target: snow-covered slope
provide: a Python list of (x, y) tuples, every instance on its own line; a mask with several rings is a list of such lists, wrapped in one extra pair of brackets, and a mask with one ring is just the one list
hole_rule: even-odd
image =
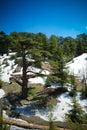
[[(52, 113), (53, 113), (53, 117), (57, 120), (60, 121), (64, 121), (64, 117), (67, 112), (71, 109), (70, 105), (72, 105), (72, 100), (70, 96), (69, 97), (69, 92), (65, 92), (67, 93), (61, 94), (61, 95), (57, 97), (58, 101), (61, 101), (59, 102), (58, 102), (56, 106), (54, 106)], [(83, 77), (83, 73), (86, 77), (87, 71), (87, 53), (85, 53), (75, 58), (71, 62), (67, 63), (67, 68), (68, 66), (69, 73), (73, 74), (81, 78)], [(4, 55), (3, 57), (0, 57), (0, 60), (2, 71), (3, 72), (1, 77), (4, 82), (9, 82), (9, 78), (10, 76), (13, 72), (17, 65), (14, 64), (14, 60), (11, 60), (9, 56)], [(17, 107), (15, 111), (25, 115), (35, 115), (40, 117), (46, 120), (48, 120), (48, 116), (50, 115), (50, 111), (48, 109), (42, 110), (35, 107), (37, 106), (32, 106), (26, 105), (28, 106)], [(40, 83), (45, 84), (46, 76), (46, 75), (50, 74), (46, 71), (42, 71), (43, 75), (45, 72), (45, 76), (44, 78), (38, 77), (33, 78), (29, 79), (29, 82), (32, 83)], [(77, 97), (78, 103), (82, 106), (83, 110), (87, 113), (87, 109), (84, 107), (87, 106), (87, 101), (86, 99), (82, 100), (80, 99), (80, 95), (78, 92)], [(30, 69), (32, 71), (38, 72), (41, 71), (40, 69), (36, 68), (27, 68)], [(0, 91), (0, 99), (4, 94), (4, 92), (1, 88)], [(9, 66), (7, 66), (4, 64), (3, 63), (6, 58), (7, 58), (7, 62), (9, 63)], [(58, 86), (58, 84), (55, 86), (54, 84), (51, 86), (55, 87)], [(18, 74), (22, 74), (22, 71), (18, 73)], [(13, 69), (12, 67), (13, 64)], [(15, 74), (17, 74), (16, 72)]]
[(9, 55), (8, 57), (5, 53), (2, 57), (1, 55), (0, 57), (1, 71), (2, 71), (1, 76), (2, 77), (0, 77), (2, 81), (7, 82), (9, 82), (9, 77), (10, 79), (11, 75), (17, 66), (16, 64), (15, 66), (14, 59), (10, 59), (11, 56)]
[[(12, 74), (14, 76), (17, 75), (22, 75), (22, 70), (24, 68), (21, 68), (21, 70), (18, 72), (13, 73), (17, 66), (17, 63), (15, 66), (15, 60), (13, 59), (11, 59), (11, 55), (14, 55), (16, 53), (10, 53), (8, 57), (5, 53), (3, 56), (0, 56), (0, 61), (2, 73), (1, 72), (1, 77), (0, 77), (2, 81), (7, 82), (9, 82), (9, 80)], [(42, 70), (38, 68), (30, 66), (29, 68), (28, 66), (28, 70), (32, 71), (27, 73), (27, 74), (32, 75), (30, 74), (34, 75), (34, 73), (32, 72), (40, 73), (45, 75), (44, 77), (39, 77), (31, 78), (28, 80), (30, 83), (34, 83), (39, 84), (37, 83), (44, 84), (45, 84), (46, 79), (46, 75), (48, 75), (49, 75), (49, 71), (45, 70)]]
[[(68, 111), (72, 109), (72, 103), (73, 105), (72, 100), (72, 99), (69, 94), (69, 92), (65, 92), (67, 93), (64, 93), (57, 97), (58, 103), (53, 107), (52, 111), (47, 108), (43, 108), (43, 107), (41, 108), (37, 106), (33, 105), (26, 105), (19, 107), (17, 107), (14, 111), (18, 113), (20, 113), (24, 115), (31, 116), (35, 116), (33, 115), (38, 116), (41, 118), (45, 120), (49, 120), (49, 117), (52, 113), (52, 117), (50, 117), (56, 120), (54, 121), (65, 121), (65, 116), (68, 112)], [(87, 108), (86, 110), (87, 103), (87, 99), (81, 100), (80, 98), (80, 94), (82, 94), (78, 92), (77, 94), (77, 98), (76, 96), (77, 101), (81, 106), (85, 113), (87, 113)]]
[(87, 77), (87, 53), (83, 53), (83, 54), (73, 59), (71, 62), (67, 63), (67, 66), (70, 74), (74, 74), (74, 75), (79, 77), (81, 80), (83, 77), (83, 76)]

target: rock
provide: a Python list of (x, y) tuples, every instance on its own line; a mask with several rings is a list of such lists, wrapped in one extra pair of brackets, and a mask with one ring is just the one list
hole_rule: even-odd
[(0, 98), (0, 105), (2, 105), (2, 108), (5, 110), (11, 109), (12, 105), (10, 103), (6, 98), (2, 98), (1, 100)]

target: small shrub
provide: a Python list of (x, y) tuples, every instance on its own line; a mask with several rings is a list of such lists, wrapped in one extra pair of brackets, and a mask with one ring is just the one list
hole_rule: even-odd
[(76, 89), (72, 89), (69, 93), (70, 96), (72, 97), (76, 96), (77, 92)]
[(15, 60), (15, 64), (18, 64), (19, 60), (16, 58)]
[(51, 81), (47, 78), (45, 86), (47, 87), (51, 86)]
[(37, 90), (37, 88), (30, 88), (28, 92), (29, 97), (30, 96), (34, 96), (36, 94)]

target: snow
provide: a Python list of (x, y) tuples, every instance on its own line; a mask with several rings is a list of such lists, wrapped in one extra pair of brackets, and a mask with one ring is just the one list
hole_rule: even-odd
[[(15, 54), (15, 53), (10, 54), (12, 53), (10, 53), (8, 57), (5, 53), (3, 56), (0, 56), (0, 61), (2, 73), (1, 76), (1, 80), (5, 82), (9, 82), (9, 77), (10, 79), (11, 75), (15, 76), (16, 75), (22, 75), (22, 71), (23, 69), (22, 67), (20, 72), (17, 72), (13, 73), (17, 66), (16, 64), (15, 66), (14, 59), (10, 59), (11, 56)], [(28, 66), (28, 70), (32, 71), (27, 73), (29, 75), (34, 75), (34, 71), (36, 73), (40, 73), (45, 75), (45, 77), (42, 78), (42, 77), (29, 78), (31, 79), (27, 80), (31, 83), (36, 83), (37, 84), (38, 83), (45, 84), (46, 78), (46, 75), (49, 75), (49, 71), (45, 70), (42, 70), (38, 68), (30, 66), (29, 68)], [(4, 61), (8, 62), (9, 66), (6, 66), (6, 63), (5, 65)]]
[(29, 66), (28, 69), (29, 70), (35, 73), (41, 73), (39, 74), (49, 75), (49, 71), (40, 69), (41, 68), (37, 68), (35, 67)]
[(36, 78), (32, 78), (28, 79), (29, 83), (42, 84), (44, 85), (46, 81), (46, 77), (34, 77)]
[(72, 103), (71, 97), (69, 97), (69, 93), (67, 92), (57, 97), (58, 102), (57, 105), (54, 106), (52, 110), (53, 111), (47, 111), (45, 114), (38, 111), (36, 115), (44, 119), (45, 120), (49, 120), (49, 118), (48, 118), (52, 112), (53, 117), (52, 118), (56, 120), (54, 121), (64, 121), (65, 119), (65, 114), (68, 113), (68, 112), (71, 108), (71, 106), (70, 106)]
[[(48, 108), (43, 108), (41, 105), (41, 108), (32, 104), (33, 105), (27, 105), (19, 107), (17, 107), (14, 111), (18, 113), (20, 113), (24, 115), (31, 116), (35, 116), (33, 115), (38, 116), (41, 118), (45, 120), (49, 120), (49, 117), (52, 112), (53, 117), (52, 118), (56, 120), (54, 121), (63, 121), (61, 122), (65, 121), (65, 116), (68, 112), (68, 111), (72, 109), (72, 104), (73, 106), (72, 102), (72, 98), (69, 96), (69, 92), (65, 92), (67, 93), (64, 93), (57, 97), (58, 103), (54, 106), (53, 107), (52, 111)], [(86, 114), (87, 112), (87, 108), (86, 110), (87, 103), (87, 99), (81, 100), (80, 97), (80, 93), (77, 93), (77, 97), (76, 98), (78, 102), (81, 106), (82, 108), (85, 112)]]
[[(25, 128), (24, 128), (11, 125), (10, 128), (10, 130), (30, 130)], [(33, 128), (33, 130), (34, 130), (34, 129)]]
[[(3, 117), (7, 119), (16, 120), (16, 121), (27, 122), (23, 120), (18, 118), (12, 118), (7, 115), (5, 110), (3, 110)], [(12, 125), (10, 126), (10, 130), (27, 130), (21, 127), (19, 127)]]
[(7, 119), (10, 119), (18, 121), (27, 122), (19, 118), (14, 118), (10, 117), (7, 115), (5, 110), (3, 110), (3, 117)]
[(87, 74), (87, 53), (83, 53), (83, 54), (73, 59), (71, 62), (67, 63), (67, 66), (70, 74), (73, 74), (77, 76), (81, 79), (83, 78), (83, 75), (87, 76), (84, 74)]
[(2, 98), (5, 94), (4, 90), (2, 89), (0, 89), (0, 98)]
[[(11, 75), (16, 68), (18, 66), (14, 64), (14, 60), (11, 60), (10, 57), (11, 53), (8, 57), (5, 53), (3, 56), (0, 56), (0, 61), (2, 73), (1, 76), (1, 80), (5, 82), (9, 82), (9, 77), (10, 79)], [(10, 65), (6, 66), (5, 62), (4, 64), (5, 61)], [(13, 69), (12, 67), (13, 65)]]

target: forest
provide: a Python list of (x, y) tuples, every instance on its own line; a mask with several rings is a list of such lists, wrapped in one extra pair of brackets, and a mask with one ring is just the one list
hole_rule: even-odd
[[(55, 55), (56, 53), (61, 51), (61, 54), (62, 52), (64, 58), (68, 60), (65, 61), (68, 61), (72, 59), (74, 57), (82, 54), (83, 53), (87, 53), (87, 34), (84, 33), (82, 34), (77, 35), (76, 38), (69, 37), (69, 36), (64, 38), (61, 36), (51, 35), (48, 39), (46, 35), (42, 33), (38, 33), (34, 34), (35, 33), (21, 32), (13, 32), (8, 35), (3, 31), (1, 31), (0, 34), (0, 54), (8, 53), (11, 49), (11, 51), (15, 51), (19, 50), (20, 52), (20, 45), (19, 45), (21, 40), (22, 40), (26, 41), (28, 46), (29, 46), (29, 50), (34, 50), (35, 48), (39, 55), (40, 54), (43, 53), (40, 51), (43, 51), (44, 57), (42, 54), (41, 56), (46, 58), (47, 57), (51, 58), (50, 54), (51, 52), (51, 55)], [(36, 48), (37, 45), (37, 50)]]
[[(76, 36), (76, 38), (73, 38), (69, 36), (67, 37), (52, 35), (49, 38), (44, 34), (40, 32), (35, 34), (34, 33), (22, 32), (11, 32), (8, 36), (4, 31), (0, 31), (0, 54), (2, 57), (5, 53), (8, 57), (9, 53), (11, 53), (15, 52), (17, 53), (10, 58), (15, 58), (15, 64), (22, 64), (23, 70), (22, 77), (21, 75), (20, 79), (15, 76), (11, 77), (15, 80), (15, 82), (21, 86), (21, 91), (20, 98), (22, 99), (26, 99), (32, 92), (32, 101), (40, 98), (42, 101), (50, 99), (50, 97), (57, 97), (58, 93), (59, 95), (61, 94), (68, 91), (64, 86), (67, 83), (71, 84), (71, 90), (69, 94), (72, 98), (73, 105), (72, 106), (72, 110), (69, 110), (69, 112), (66, 116), (67, 123), (68, 129), (73, 130), (86, 130), (87, 128), (87, 112), (84, 116), (83, 112), (76, 99), (76, 93), (78, 92), (77, 87), (78, 81), (77, 77), (68, 73), (66, 64), (71, 61), (73, 61), (73, 58), (77, 57), (83, 54), (83, 53), (87, 53), (87, 34), (83, 33)], [(36, 76), (40, 76), (42, 77), (46, 76), (46, 82), (42, 91), (38, 91), (35, 96), (32, 91), (28, 87), (28, 79)], [(82, 98), (87, 99), (87, 77), (84, 77), (84, 74), (80, 86), (82, 83), (84, 89), (79, 90), (82, 94)], [(53, 120), (49, 116), (49, 130), (57, 130), (59, 129), (55, 127)], [(51, 73), (49, 75), (42, 73), (43, 68), (44, 70), (43, 63), (45, 63), (49, 65), (50, 66), (46, 68)], [(50, 87), (52, 83), (60, 84), (60, 88), (50, 89), (52, 87)], [(42, 71), (36, 72), (34, 71), (29, 69), (30, 66), (38, 68), (42, 69), (40, 70)], [(0, 89), (3, 85), (1, 78), (0, 80)], [(32, 75), (28, 75), (28, 73), (33, 73)], [(20, 61), (20, 58), (17, 57), (22, 57)], [(7, 62), (6, 65), (7, 63), (9, 67), (9, 65)], [(0, 71), (2, 71), (1, 68)], [(28, 59), (33, 59), (31, 60)], [(1, 67), (1, 62), (0, 65)], [(37, 96), (39, 95), (40, 97)]]

